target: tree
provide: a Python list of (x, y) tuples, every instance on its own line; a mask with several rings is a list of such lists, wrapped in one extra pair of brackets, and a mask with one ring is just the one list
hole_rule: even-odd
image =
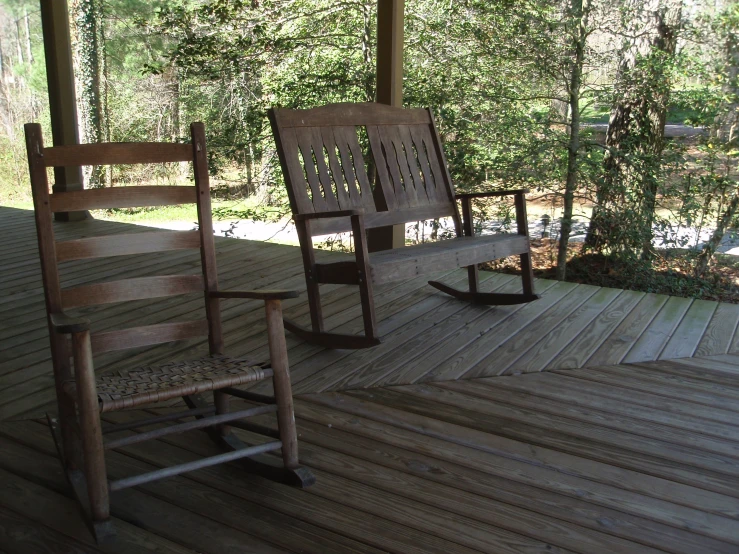
[(716, 227), (710, 238), (705, 244), (696, 261), (694, 272), (695, 277), (705, 277), (709, 264), (726, 232), (736, 216), (739, 209), (739, 183), (736, 176), (736, 166), (739, 159), (739, 0), (731, 0), (724, 11), (717, 19), (716, 34), (723, 39), (723, 54), (717, 74), (722, 78), (721, 101), (711, 134), (716, 147), (714, 155), (723, 156), (726, 168), (722, 175), (718, 175), (717, 179), (731, 191), (730, 197), (723, 210), (717, 217)]
[[(70, 6), (73, 16), (73, 42), (77, 80), (79, 110), (81, 133), (84, 141), (90, 143), (104, 142), (109, 139), (106, 102), (107, 96), (107, 85), (105, 80), (106, 66), (105, 40), (103, 10), (103, 0), (74, 0)], [(104, 186), (104, 167), (90, 168), (86, 175), (87, 186)]]
[(618, 70), (614, 104), (607, 130), (603, 180), (598, 189), (587, 241), (588, 245), (596, 249), (606, 248), (629, 255), (639, 252), (645, 260), (652, 255), (652, 231), (659, 185), (667, 109), (672, 81), (670, 73), (675, 54), (682, 13), (682, 0), (628, 0), (622, 15), (626, 18), (621, 60)]

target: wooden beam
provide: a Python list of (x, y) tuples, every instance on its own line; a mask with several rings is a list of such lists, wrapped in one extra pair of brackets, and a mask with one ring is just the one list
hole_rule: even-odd
[[(404, 6), (405, 0), (378, 0), (377, 33), (376, 102), (399, 107), (403, 106), (403, 55), (404, 33)], [(403, 247), (405, 239), (405, 225), (395, 225), (370, 230), (368, 234), (368, 248), (370, 252), (395, 248)]]
[[(79, 144), (78, 132), (76, 102), (67, 0), (40, 0), (40, 6), (45, 56), (53, 142), (54, 146)], [(81, 167), (59, 167), (54, 169), (54, 192), (81, 190), (83, 186)], [(60, 221), (67, 221), (83, 219), (88, 216), (86, 212), (62, 212), (56, 214), (55, 218)]]

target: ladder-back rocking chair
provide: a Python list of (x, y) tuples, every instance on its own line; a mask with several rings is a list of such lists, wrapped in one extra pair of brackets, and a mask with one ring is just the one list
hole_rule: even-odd
[[(312, 330), (285, 319), (286, 328), (307, 340), (331, 348), (364, 348), (379, 344), (372, 291), (375, 285), (454, 268), (468, 267), (469, 291), (461, 291), (435, 281), (429, 281), (430, 285), (457, 298), (478, 304), (497, 305), (528, 302), (536, 299), (530, 256), (524, 189), (483, 193), (455, 194), (432, 113), (429, 109), (404, 109), (373, 103), (352, 104), (342, 103), (304, 110), (270, 108), (268, 112), (301, 246), (310, 307)], [(452, 239), (369, 253), (365, 233), (367, 229), (445, 217), (452, 217), (456, 236)], [(365, 336), (332, 333), (324, 330), (319, 288), (320, 283), (359, 285)], [(515, 233), (474, 236), (471, 203), (473, 198), (514, 195), (517, 228)], [(477, 264), (506, 257), (519, 254), (522, 270), (523, 292), (519, 294), (488, 293), (479, 291)], [(312, 240), (313, 236), (352, 231), (355, 255), (347, 259), (325, 263), (316, 263)], [(369, 156), (366, 160), (358, 135), (366, 131)], [(455, 203), (461, 201), (463, 219)], [(373, 183), (370, 167), (376, 175)]]
[[(110, 143), (44, 148), (39, 124), (26, 124), (25, 129), (59, 416), (49, 417), (66, 475), (87, 515), (97, 540), (111, 534), (109, 493), (132, 486), (241, 458), (247, 467), (292, 484), (306, 486), (315, 481), (308, 470), (299, 466), (296, 433), (280, 300), (298, 296), (294, 291), (220, 291), (218, 287), (204, 128), (199, 122), (191, 125), (192, 144), (141, 143), (137, 144)], [(95, 209), (169, 205), (197, 203), (199, 229), (195, 231), (157, 231), (122, 235), (118, 234), (55, 241), (52, 213)], [(105, 451), (174, 433), (209, 427), (209, 435), (229, 452), (136, 476), (109, 481), (106, 474)], [(46, 168), (64, 166), (155, 163), (192, 162), (195, 186), (133, 186), (50, 193)], [(61, 287), (58, 264), (68, 261), (184, 249), (200, 250), (200, 273), (150, 276)], [(162, 323), (111, 331), (94, 332), (87, 320), (64, 313), (80, 307), (185, 294), (203, 294), (205, 319)], [(220, 298), (256, 299), (265, 301), (270, 363), (261, 364), (225, 357), (219, 305)], [(210, 354), (202, 359), (136, 367), (96, 376), (92, 358), (99, 353), (207, 336)], [(101, 427), (101, 413), (169, 400), (182, 396), (191, 409), (131, 423)], [(268, 435), (273, 440), (253, 446), (244, 445), (230, 430), (231, 425)], [(266, 378), (273, 378), (274, 397), (250, 393), (235, 387)], [(248, 417), (272, 412), (277, 414), (278, 432), (243, 420)], [(229, 399), (234, 395), (259, 404), (255, 407), (229, 413)], [(154, 425), (154, 429), (116, 437), (116, 433)], [(200, 393), (214, 392), (214, 406), (204, 401)], [(262, 453), (281, 450), (282, 461)], [(163, 422), (176, 422), (161, 428)]]

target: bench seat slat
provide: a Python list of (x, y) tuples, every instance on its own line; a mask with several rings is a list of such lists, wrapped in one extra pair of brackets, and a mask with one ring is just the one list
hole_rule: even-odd
[[(510, 233), (471, 237), (462, 237), (410, 246), (399, 249), (381, 251), (370, 254), (370, 268), (373, 285), (414, 278), (420, 275), (442, 271), (446, 269), (462, 267), (529, 252), (529, 242), (526, 236)], [(328, 264), (318, 264), (318, 276), (327, 278), (344, 273), (348, 273), (347, 269), (351, 262), (344, 260)], [(335, 272), (332, 266), (338, 267)]]

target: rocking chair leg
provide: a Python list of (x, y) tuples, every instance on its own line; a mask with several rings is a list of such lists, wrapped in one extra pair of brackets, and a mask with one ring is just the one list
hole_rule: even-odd
[(477, 265), (476, 264), (467, 267), (468, 272), (469, 292), (471, 293), (475, 293), (479, 292), (479, 274)]
[(89, 331), (73, 334), (73, 345), (80, 425), (81, 430), (84, 462), (84, 471), (87, 482), (91, 513), (93, 521), (102, 521), (109, 518), (109, 506), (108, 489), (99, 409), (89, 337)]
[[(224, 414), (229, 412), (229, 407), (231, 395), (227, 394), (220, 390), (214, 390), (214, 403), (216, 410), (216, 414)], [(222, 436), (228, 435), (231, 431), (231, 427), (226, 424), (222, 424), (217, 427), (218, 433)]]
[(319, 285), (317, 282), (308, 279), (306, 283), (310, 311), (312, 331), (316, 332), (323, 332), (324, 328)]
[(67, 394), (63, 387), (64, 382), (74, 379), (69, 362), (71, 356), (67, 341), (50, 331), (52, 338), (52, 348), (54, 364), (60, 366), (54, 371), (58, 414), (58, 425), (60, 433), (60, 456), (65, 468), (70, 470), (83, 468), (82, 452), (76, 409), (74, 399)]
[(530, 253), (522, 254), (520, 256), (522, 275), (523, 292), (525, 296), (534, 296), (534, 279)]
[(288, 369), (288, 361), (280, 301), (269, 301), (265, 302), (267, 327), (271, 364), (273, 371), (273, 381), (275, 396), (278, 408), (278, 425), (282, 447), (283, 462), (286, 468), (293, 469), (298, 467), (297, 435), (295, 425), (291, 387)]

